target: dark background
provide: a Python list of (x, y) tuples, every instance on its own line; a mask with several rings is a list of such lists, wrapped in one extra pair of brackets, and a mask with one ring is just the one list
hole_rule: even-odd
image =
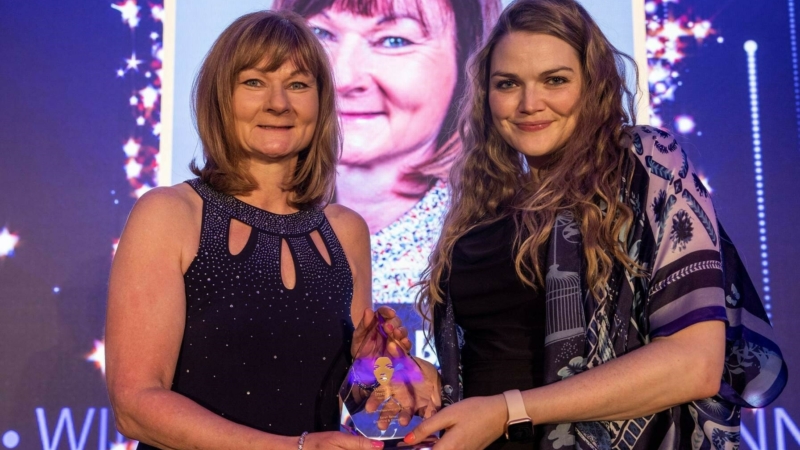
[[(83, 0), (45, 1), (0, 1), (0, 227), (20, 237), (13, 255), (0, 258), (0, 448), (11, 448), (17, 435), (20, 449), (106, 449), (125, 446), (115, 433), (101, 370), (87, 358), (102, 339), (108, 274), (114, 243), (135, 200), (134, 190), (141, 185), (126, 176), (123, 146), (131, 137), (158, 146), (150, 123), (140, 127), (135, 120), (141, 112), (129, 104), (129, 97), (157, 79), (144, 77), (148, 64), (154, 64), (152, 31), (161, 34), (161, 25), (149, 12), (154, 3), (140, 3), (140, 24), (132, 30), (108, 1)], [(772, 2), (684, 0), (680, 3), (652, 3), (650, 22), (665, 17), (710, 20), (714, 31), (706, 40), (680, 39), (685, 58), (674, 64), (678, 85), (673, 99), (657, 107), (667, 129), (677, 115), (692, 115), (697, 125), (694, 132), (678, 137), (699, 169), (710, 181), (718, 216), (737, 245), (757, 286), (763, 290), (746, 55), (742, 45), (750, 39), (759, 43), (756, 55), (764, 178), (764, 189), (772, 319), (791, 374), (783, 396), (763, 411), (745, 411), (742, 448), (800, 449), (800, 395), (794, 370), (800, 367), (800, 350), (795, 343), (800, 310), (795, 294), (800, 288), (796, 258), (800, 253), (800, 246), (794, 236), (800, 207), (800, 190), (794, 185), (800, 177), (800, 148), (789, 9), (792, 2)], [(134, 51), (143, 64), (119, 77), (117, 73)]]

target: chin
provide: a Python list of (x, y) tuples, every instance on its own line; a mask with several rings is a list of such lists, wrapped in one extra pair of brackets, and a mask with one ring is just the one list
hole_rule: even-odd
[(379, 158), (385, 153), (377, 149), (363, 148), (343, 148), (341, 156), (339, 160), (339, 164), (344, 165), (367, 165)]

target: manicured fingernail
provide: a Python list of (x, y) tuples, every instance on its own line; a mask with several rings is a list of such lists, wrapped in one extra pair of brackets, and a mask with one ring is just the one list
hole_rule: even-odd
[(383, 442), (379, 441), (371, 441), (371, 446), (374, 448), (380, 449), (384, 447), (384, 446)]
[(405, 436), (403, 440), (407, 443), (410, 444), (414, 442), (415, 438), (415, 436), (413, 432), (410, 432)]
[(386, 326), (389, 332), (393, 332), (394, 330), (394, 328), (392, 324), (388, 323), (387, 322)]

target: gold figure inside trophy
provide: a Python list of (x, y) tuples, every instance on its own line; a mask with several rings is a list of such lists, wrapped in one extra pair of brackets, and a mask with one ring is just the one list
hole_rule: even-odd
[(417, 426), (421, 421), (434, 413), (436, 406), (432, 400), (432, 383), (424, 377), (423, 371), (418, 362), (404, 350), (402, 346), (383, 331), (383, 320), (379, 315), (373, 326), (357, 351), (353, 363), (340, 390), (341, 412), (341, 429), (352, 434), (361, 435), (371, 439), (383, 441), (385, 448), (396, 448), (400, 447), (422, 449), (431, 447), (436, 438), (413, 447), (409, 446), (402, 441), (403, 437)]

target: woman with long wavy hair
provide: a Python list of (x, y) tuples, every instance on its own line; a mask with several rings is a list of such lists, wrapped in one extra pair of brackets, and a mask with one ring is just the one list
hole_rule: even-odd
[(633, 97), (625, 85), (625, 57), (611, 45), (586, 11), (575, 0), (519, 0), (508, 7), (469, 67), (470, 84), (459, 125), (464, 150), (451, 172), (452, 203), (428, 269), (418, 307), (432, 321), (447, 406), (405, 438), (411, 444), (438, 430), (447, 430), (436, 449), (515, 448), (706, 448), (738, 442), (739, 407), (761, 407), (776, 398), (786, 381), (786, 370), (764, 309), (732, 245), (718, 223), (709, 195), (677, 141), (665, 131), (634, 124)]

